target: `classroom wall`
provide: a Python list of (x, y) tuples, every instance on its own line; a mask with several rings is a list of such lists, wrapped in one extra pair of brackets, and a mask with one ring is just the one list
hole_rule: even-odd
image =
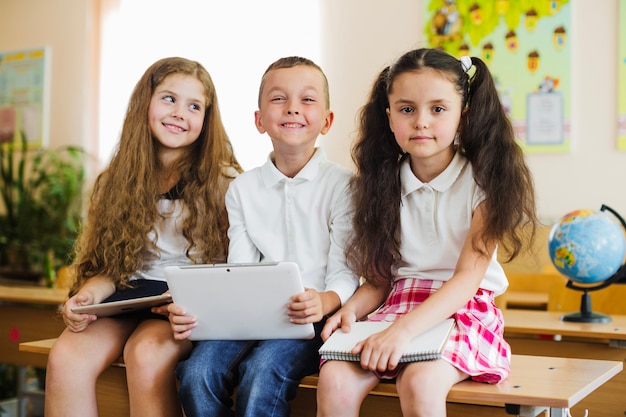
[[(572, 103), (572, 150), (566, 154), (528, 155), (528, 162), (535, 177), (540, 216), (548, 224), (570, 211), (579, 208), (599, 208), (604, 202), (626, 216), (626, 193), (622, 182), (626, 177), (626, 152), (616, 151), (616, 117), (617, 95), (626, 93), (617, 91), (617, 11), (619, 0), (572, 0)], [(50, 145), (81, 144), (90, 149), (96, 149), (97, 115), (98, 15), (101, 2), (97, 0), (0, 0), (0, 51), (48, 45), (53, 52), (50, 127)], [(351, 166), (349, 151), (354, 134), (356, 112), (365, 100), (372, 81), (379, 70), (407, 49), (421, 46), (421, 0), (368, 0), (318, 0), (321, 10), (323, 39), (321, 64), (325, 69), (331, 85), (332, 101), (337, 120), (329, 134), (320, 140), (330, 158), (347, 166)], [(304, 29), (302, 34), (290, 32), (289, 36), (304, 36)]]
[(97, 103), (96, 93), (97, 89), (98, 35), (99, 31), (97, 0), (0, 0), (0, 50), (7, 51), (47, 46), (51, 54), (50, 81), (49, 146), (56, 147), (67, 144), (84, 146), (90, 151), (96, 148), (97, 122), (95, 118)]
[[(619, 2), (626, 8), (626, 0), (571, 0), (572, 12), (572, 28), (570, 36), (572, 47), (572, 119), (571, 132), (572, 148), (569, 153), (559, 154), (528, 155), (527, 160), (535, 178), (539, 213), (545, 224), (551, 224), (570, 211), (581, 208), (599, 209), (602, 204), (607, 204), (626, 217), (626, 152), (616, 151), (617, 133), (617, 95), (626, 93), (617, 89), (618, 41), (617, 12)], [(424, 46), (421, 27), (421, 1), (409, 0), (395, 0), (383, 2), (369, 2), (367, 9), (361, 0), (324, 0), (324, 64), (329, 76), (337, 113), (336, 124), (322, 142), (334, 160), (350, 165), (349, 149), (354, 130), (354, 115), (365, 99), (374, 76), (397, 55), (410, 48)]]

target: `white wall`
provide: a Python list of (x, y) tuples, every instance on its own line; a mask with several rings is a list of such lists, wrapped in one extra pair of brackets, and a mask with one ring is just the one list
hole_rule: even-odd
[(392, 0), (380, 1), (344, 0), (322, 0), (321, 26), (322, 40), (322, 65), (329, 79), (331, 94), (331, 105), (335, 113), (335, 122), (328, 134), (320, 140), (320, 144), (324, 147), (330, 158), (351, 168), (350, 146), (356, 132), (358, 110), (364, 104), (374, 80), (381, 70), (404, 52), (420, 46), (421, 26), (421, 0)]
[[(616, 152), (616, 120), (617, 94), (626, 94), (617, 90), (617, 6), (625, 0), (571, 0), (572, 10), (572, 151), (559, 155), (528, 155), (528, 161), (536, 180), (540, 216), (548, 223), (577, 208), (599, 208), (604, 202), (626, 216), (626, 194), (623, 183), (626, 178), (626, 152)], [(321, 54), (310, 57), (319, 60), (331, 82), (331, 104), (336, 114), (335, 126), (320, 142), (332, 159), (350, 167), (349, 148), (354, 135), (356, 111), (363, 104), (374, 77), (381, 68), (407, 49), (421, 46), (421, 0), (301, 0), (306, 6), (319, 5), (322, 24)], [(99, 114), (93, 92), (97, 77), (94, 41), (99, 29), (92, 10), (114, 0), (0, 0), (0, 49), (5, 50), (46, 45), (51, 46), (53, 53), (50, 139), (52, 146), (64, 143), (82, 143), (91, 148), (98, 145), (93, 131), (98, 121), (93, 115)], [(297, 13), (297, 2), (291, 2), (293, 14), (285, 25), (290, 28), (281, 34), (276, 28), (281, 22), (263, 21), (251, 26), (248, 18), (232, 19), (233, 30), (221, 36), (206, 36), (206, 53), (216, 43), (232, 47), (232, 54), (250, 55), (250, 72), (233, 65), (230, 60), (211, 61), (207, 66), (219, 88), (223, 70), (241, 77), (242, 88), (256, 90), (262, 70), (277, 56), (257, 55), (267, 42), (284, 43), (284, 52), (306, 54), (298, 50), (316, 30), (311, 30), (309, 17)], [(227, 125), (252, 124), (251, 107), (241, 105), (237, 100), (240, 90), (218, 90)], [(140, 60), (144, 51), (172, 54), (176, 49), (159, 50), (158, 38), (142, 32), (142, 40), (135, 49), (135, 60)], [(246, 1), (237, 2), (236, 13), (254, 17), (259, 10), (246, 6)], [(190, 26), (190, 36), (202, 36), (203, 25)], [(246, 141), (266, 140), (252, 130)], [(130, 58), (126, 57), (114, 63), (124, 70)], [(207, 14), (203, 24), (209, 26), (216, 15)], [(219, 8), (230, 2), (207, 1)], [(261, 162), (266, 156), (264, 150), (256, 153)], [(242, 44), (235, 38), (235, 34), (247, 40)], [(180, 51), (186, 45), (182, 33)], [(118, 97), (122, 103), (127, 97)], [(236, 144), (236, 150), (245, 145)]]

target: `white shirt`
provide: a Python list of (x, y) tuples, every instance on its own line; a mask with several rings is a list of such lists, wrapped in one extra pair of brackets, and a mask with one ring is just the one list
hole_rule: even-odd
[[(183, 222), (188, 213), (182, 199), (175, 199), (171, 200), (162, 198), (157, 202), (159, 215), (155, 224), (155, 229), (158, 236), (157, 245), (158, 254), (156, 258), (148, 260), (146, 264), (147, 269), (138, 271), (130, 278), (131, 280), (140, 278), (161, 281), (166, 281), (164, 270), (166, 266), (173, 265), (185, 265), (193, 263), (186, 255), (186, 251), (189, 243), (182, 233)], [(147, 237), (151, 240), (155, 239), (155, 234), (152, 230)]]
[(237, 263), (292, 261), (298, 263), (305, 286), (320, 291), (334, 291), (343, 303), (355, 292), (359, 278), (347, 267), (344, 252), (345, 241), (351, 228), (352, 207), (347, 188), (351, 173), (348, 169), (327, 160), (322, 149), (316, 147), (316, 151), (310, 160), (294, 178), (290, 178), (281, 173), (272, 162), (272, 153), (264, 165), (243, 173), (230, 183), (226, 196), (226, 205), (230, 224), (228, 234), (230, 240), (228, 262)]
[[(400, 245), (400, 259), (393, 270), (396, 277), (417, 277), (423, 279), (446, 281), (451, 278), (467, 236), (474, 211), (485, 198), (484, 193), (474, 181), (472, 168), (467, 159), (457, 152), (450, 164), (441, 174), (427, 184), (422, 182), (412, 173), (408, 157), (401, 167), (400, 173), (402, 188), (400, 223), (401, 236)], [(497, 260), (497, 251), (495, 251), (481, 284), (481, 288), (492, 291), (497, 295), (501, 294), (508, 286), (506, 275)]]

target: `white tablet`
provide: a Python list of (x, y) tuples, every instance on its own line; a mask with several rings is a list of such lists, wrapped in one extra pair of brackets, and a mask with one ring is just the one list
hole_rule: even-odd
[(175, 303), (197, 318), (197, 325), (191, 332), (190, 340), (254, 340), (277, 339), (312, 339), (316, 333), (312, 324), (297, 324), (291, 323), (287, 314), (287, 306), (291, 297), (304, 291), (298, 265), (293, 262), (273, 263), (239, 264), (215, 264), (184, 266), (170, 266), (165, 268), (165, 274), (169, 288)]

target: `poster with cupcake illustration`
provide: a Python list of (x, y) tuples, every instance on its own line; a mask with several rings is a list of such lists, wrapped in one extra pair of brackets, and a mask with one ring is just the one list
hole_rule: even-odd
[(570, 151), (571, 99), (571, 82), (570, 71), (571, 51), (569, 34), (571, 23), (570, 0), (425, 0), (425, 38), (430, 46), (443, 49), (459, 58), (464, 55), (479, 57), (487, 64), (495, 79), (502, 103), (510, 117), (521, 145), (528, 153), (561, 153)]
[(617, 124), (618, 128), (617, 137), (617, 147), (619, 150), (626, 151), (626, 2), (620, 1), (618, 6), (619, 20), (619, 51), (618, 68), (617, 72), (619, 77), (618, 84), (617, 104), (618, 106), (617, 116), (618, 120)]

